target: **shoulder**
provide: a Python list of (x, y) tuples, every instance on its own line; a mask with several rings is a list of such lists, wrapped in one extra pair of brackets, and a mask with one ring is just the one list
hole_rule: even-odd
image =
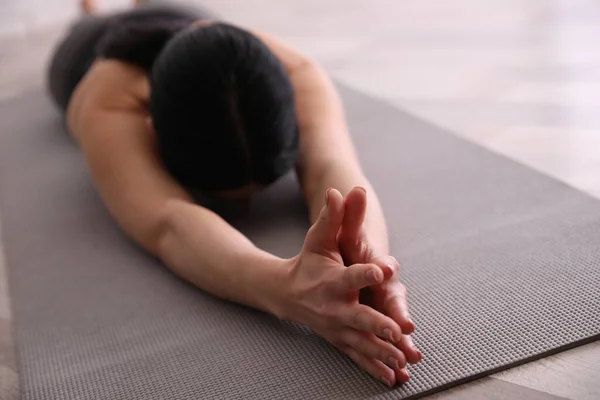
[[(149, 86), (147, 74), (141, 69), (125, 62), (109, 59), (100, 59), (94, 63), (74, 93), (74, 103), (83, 98), (98, 105), (110, 106), (123, 105), (137, 105), (147, 100), (149, 96)], [(137, 104), (131, 104), (132, 101)]]
[(150, 91), (147, 74), (141, 69), (121, 61), (101, 59), (95, 62), (78, 86), (73, 95), (67, 111), (67, 124), (72, 134), (78, 136), (89, 123), (93, 123), (97, 115), (102, 114), (108, 111), (113, 111), (137, 114), (147, 113), (147, 105)]
[(316, 62), (308, 56), (293, 46), (287, 43), (283, 40), (271, 34), (257, 30), (248, 31), (265, 44), (269, 49), (278, 59), (283, 65), (287, 72), (291, 74), (308, 66), (316, 64)]

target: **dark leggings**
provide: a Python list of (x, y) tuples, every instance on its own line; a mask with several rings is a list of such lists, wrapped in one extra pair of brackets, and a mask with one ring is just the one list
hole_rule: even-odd
[(50, 95), (62, 112), (66, 111), (71, 96), (76, 87), (87, 72), (96, 57), (95, 47), (106, 31), (109, 24), (109, 18), (85, 17), (72, 26), (69, 31), (54, 50), (47, 73), (47, 84)]
[(47, 70), (47, 85), (50, 96), (62, 112), (66, 111), (71, 97), (77, 86), (97, 57), (97, 46), (105, 34), (113, 27), (118, 26), (121, 21), (136, 19), (145, 20), (151, 23), (152, 19), (167, 15), (171, 17), (176, 16), (186, 20), (191, 20), (215, 18), (209, 13), (201, 8), (184, 6), (164, 1), (151, 1), (137, 8), (124, 12), (101, 16), (86, 16), (72, 26), (55, 48)]

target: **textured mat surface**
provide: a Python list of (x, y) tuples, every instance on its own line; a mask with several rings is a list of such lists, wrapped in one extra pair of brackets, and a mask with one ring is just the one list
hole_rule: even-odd
[[(426, 357), (423, 363), (411, 369), (412, 383), (390, 390), (359, 371), (357, 367), (310, 332), (243, 307), (219, 301), (178, 280), (126, 240), (108, 216), (92, 188), (81, 155), (64, 132), (59, 119), (44, 96), (36, 92), (0, 106), (0, 213), (10, 281), (24, 399), (266, 399), (395, 399), (418, 395), (600, 337), (600, 202), (526, 168), (465, 142), (383, 103), (345, 89), (343, 93), (354, 134), (365, 169), (379, 192), (389, 220), (393, 254), (401, 261), (418, 330), (414, 337)], [(286, 257), (300, 249), (307, 218), (292, 178), (283, 180), (258, 198), (252, 214), (238, 225), (259, 245)]]

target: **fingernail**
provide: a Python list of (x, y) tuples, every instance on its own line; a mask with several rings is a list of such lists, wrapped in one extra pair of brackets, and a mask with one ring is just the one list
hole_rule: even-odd
[(392, 367), (393, 368), (400, 369), (398, 361), (393, 357), (391, 356), (390, 355), (387, 359), (388, 366)]
[(410, 380), (410, 376), (407, 370), (406, 369), (402, 369), (401, 372), (402, 377), (404, 382), (408, 382)]
[(390, 270), (390, 271), (393, 275), (395, 271), (395, 269), (392, 264), (386, 264), (386, 265)]
[(392, 385), (390, 381), (386, 378), (382, 376), (380, 379), (381, 379), (381, 381), (389, 387), (392, 387)]
[(395, 342), (394, 338), (393, 333), (390, 328), (385, 328), (382, 333), (383, 334), (382, 336), (387, 339), (391, 342)]
[(330, 193), (331, 187), (327, 189), (326, 194), (326, 203), (325, 201), (327, 208), (329, 205)]
[(423, 356), (421, 352), (417, 350), (417, 354), (419, 358), (419, 360), (422, 360), (423, 358)]
[(379, 281), (378, 277), (375, 271), (376, 270), (370, 269), (372, 270), (367, 271), (366, 276), (368, 281), (374, 283)]
[(356, 188), (362, 191), (366, 194), (367, 192), (365, 188), (361, 186), (357, 186)]

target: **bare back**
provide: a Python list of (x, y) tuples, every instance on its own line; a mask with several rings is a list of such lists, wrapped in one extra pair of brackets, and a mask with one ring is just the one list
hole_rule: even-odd
[[(149, 80), (144, 70), (120, 61), (99, 59), (95, 62), (75, 90), (67, 111), (67, 125), (84, 153), (95, 185), (107, 207), (117, 221), (133, 239), (149, 251), (156, 254), (156, 241), (161, 229), (165, 205), (171, 201), (193, 202), (191, 196), (165, 169), (158, 155), (156, 140), (149, 123), (148, 101), (150, 94)], [(308, 58), (283, 42), (269, 35), (253, 31), (252, 33), (265, 43), (286, 69), (294, 89), (300, 133), (300, 151), (297, 170), (304, 195), (310, 206), (311, 221), (315, 220), (323, 203), (323, 171), (344, 171), (341, 176), (362, 176), (354, 148), (346, 128), (342, 105), (332, 84), (323, 70)]]
[(94, 182), (103, 200), (111, 213), (133, 238), (145, 248), (154, 253), (165, 202), (173, 199), (191, 200), (186, 192), (164, 169), (156, 151), (155, 137), (148, 122), (148, 106), (149, 90), (148, 79), (142, 70), (119, 61), (107, 60), (97, 60), (75, 91), (67, 112), (67, 124), (72, 135), (80, 146), (86, 158)]
[[(102, 111), (116, 111), (130, 114), (136, 117), (149, 117), (148, 107), (149, 93), (149, 86), (148, 79), (144, 71), (126, 63), (114, 60), (97, 60), (77, 87), (68, 106), (66, 117), (69, 131), (78, 142), (89, 129), (89, 124), (97, 122), (97, 114)], [(146, 124), (146, 134), (150, 132), (150, 127)]]

